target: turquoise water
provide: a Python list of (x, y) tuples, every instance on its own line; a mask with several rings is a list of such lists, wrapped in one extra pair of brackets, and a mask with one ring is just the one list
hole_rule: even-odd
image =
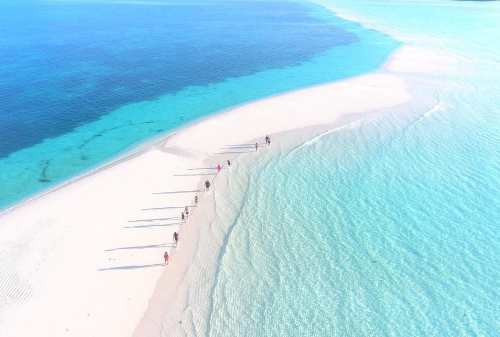
[(405, 34), (410, 42), (458, 54), (467, 65), (458, 73), (408, 78), (415, 83), (414, 92), (439, 100), (436, 105), (412, 102), (410, 106), (323, 136), (291, 151), (281, 151), (272, 158), (264, 155), (243, 172), (231, 173), (230, 191), (234, 194), (243, 193), (242, 204), (232, 222), (227, 225), (227, 231), (215, 270), (207, 305), (201, 305), (205, 319), (193, 322), (203, 336), (463, 336), (500, 336), (500, 164), (499, 72), (500, 46), (496, 40), (500, 31), (500, 4), (471, 2), (335, 1), (337, 7), (344, 7), (382, 27)]
[(0, 209), (8, 206), (100, 165), (141, 143), (198, 119), (235, 105), (291, 90), (363, 73), (377, 68), (399, 44), (388, 36), (336, 17), (330, 12), (314, 4), (283, 1), (241, 1), (65, 2), (35, 2), (21, 6), (0, 5), (0, 30), (4, 31), (0, 50)]

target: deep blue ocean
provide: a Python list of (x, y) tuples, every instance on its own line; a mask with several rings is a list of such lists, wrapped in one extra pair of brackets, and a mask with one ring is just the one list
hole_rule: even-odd
[(0, 208), (5, 207), (104, 163), (143, 141), (225, 108), (285, 91), (362, 73), (376, 68), (399, 43), (381, 34), (363, 29), (359, 25), (338, 18), (318, 5), (286, 1), (247, 1), (63, 2), (40, 1), (22, 5), (0, 4)]

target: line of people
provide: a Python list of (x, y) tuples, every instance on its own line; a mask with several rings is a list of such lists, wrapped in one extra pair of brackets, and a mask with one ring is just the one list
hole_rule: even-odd
[[(182, 222), (186, 222), (189, 215), (189, 207), (185, 206), (183, 211), (181, 213), (181, 218)], [(179, 238), (179, 234), (175, 231), (173, 234), (173, 238), (176, 248), (178, 243)], [(168, 251), (164, 251), (164, 264), (168, 266), (169, 260), (169, 256)], [(211, 184), (209, 180), (206, 180), (204, 184), (205, 186), (205, 191), (209, 191)], [(271, 140), (269, 136), (265, 136), (265, 142), (266, 146), (270, 146)], [(217, 174), (221, 172), (222, 168), (223, 167), (219, 164), (216, 165)], [(199, 200), (198, 195), (194, 195), (194, 204), (197, 205)], [(255, 148), (257, 152), (258, 150), (259, 142), (255, 142)], [(228, 167), (232, 166), (231, 165), (231, 161), (228, 159), (226, 162)]]

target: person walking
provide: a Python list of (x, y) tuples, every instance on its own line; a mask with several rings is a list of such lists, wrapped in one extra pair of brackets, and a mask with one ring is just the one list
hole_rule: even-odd
[(184, 211), (186, 215), (186, 217), (189, 216), (189, 208), (186, 206), (185, 205)]
[(206, 191), (209, 191), (210, 186), (210, 182), (207, 180), (206, 179), (205, 185)]
[(271, 143), (270, 136), (266, 135), (265, 140), (267, 146), (268, 144), (268, 147)]
[(220, 164), (218, 164), (217, 167), (217, 173), (221, 173), (220, 172), (222, 168)]
[(195, 205), (197, 205), (198, 201), (198, 197), (199, 196), (195, 195), (194, 200)]
[(231, 165), (231, 161), (229, 160), (227, 160), (227, 164), (229, 168)]
[(185, 213), (183, 212), (181, 212), (181, 220), (184, 221), (185, 221)]
[(178, 233), (176, 232), (173, 233), (173, 238), (176, 246), (177, 246), (178, 240)]
[(255, 146), (255, 151), (258, 151), (258, 144), (256, 141)]
[(164, 254), (164, 264), (167, 265), (168, 265), (169, 261), (169, 255), (167, 251), (165, 251)]

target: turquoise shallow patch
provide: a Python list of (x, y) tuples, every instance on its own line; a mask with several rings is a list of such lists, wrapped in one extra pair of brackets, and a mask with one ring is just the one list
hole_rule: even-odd
[(345, 8), (389, 29), (403, 34), (418, 45), (436, 48), (460, 56), (457, 72), (450, 76), (438, 74), (418, 83), (412, 90), (420, 95), (428, 93), (436, 105), (423, 104), (418, 99), (410, 105), (356, 126), (329, 134), (296, 150), (253, 165), (248, 171), (248, 187), (242, 208), (231, 228), (221, 257), (207, 318), (209, 327), (206, 336), (336, 336), (493, 337), (500, 331), (500, 225), (500, 127), (499, 108), (500, 48), (495, 38), (500, 27), (500, 6), (497, 2), (481, 3), (476, 2), (334, 1), (335, 5)]

